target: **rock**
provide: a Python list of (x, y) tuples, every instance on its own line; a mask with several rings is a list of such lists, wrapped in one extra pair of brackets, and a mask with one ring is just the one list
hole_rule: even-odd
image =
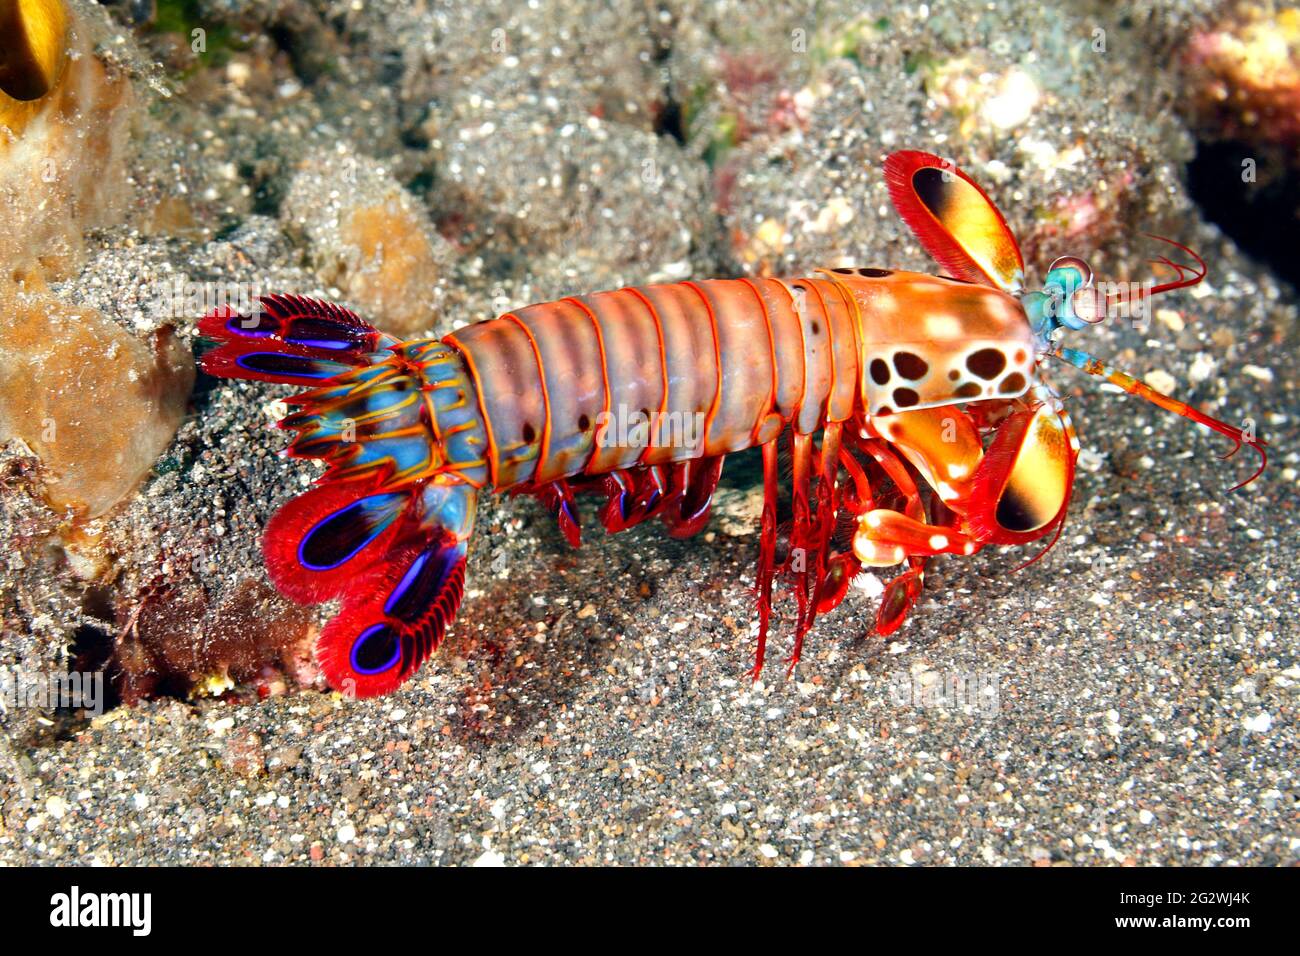
[[(130, 188), (125, 168), (126, 143), (134, 93), (122, 70), (96, 56), (96, 44), (105, 33), (101, 14), (72, 16), (62, 49), (42, 48), (35, 60), (19, 57), (29, 65), (0, 86), (0, 217), (6, 225), (0, 232), (0, 275), (6, 283), (19, 274), (55, 278), (68, 272), (80, 261), (84, 232), (119, 220)], [(61, 3), (51, 0), (14, 7), (18, 19), (36, 17), (35, 11), (63, 10)], [(26, 48), (24, 37), (2, 31), (6, 50), (0, 62), (10, 61), (9, 43)], [(44, 93), (30, 100), (13, 99), (5, 89)], [(38, 46), (51, 47), (51, 38)]]
[(1188, 41), (1185, 57), (1190, 68), (1190, 102), (1196, 122), (1221, 137), (1242, 139), (1259, 144), (1295, 144), (1300, 138), (1300, 9), (1274, 10), (1261, 5), (1243, 4), (1230, 11), (1214, 28), (1195, 31)]
[[(667, 74), (661, 63), (670, 43), (677, 3), (651, 8), (635, 0), (605, 0), (601, 3), (521, 4), (513, 0), (486, 0), (467, 4), (371, 5), (381, 30), (399, 45), (404, 78), (399, 91), (403, 109), (413, 117), (423, 115), (426, 134), (442, 136), (436, 106), (473, 87), (510, 110), (522, 100), (558, 102), (569, 115), (594, 115), (650, 131), (661, 114)], [(484, 76), (495, 73), (497, 78), (484, 84)], [(431, 121), (428, 105), (435, 104)]]
[(69, 509), (81, 519), (100, 516), (132, 491), (167, 445), (182, 418), (194, 376), (193, 357), (168, 326), (158, 330), (147, 342), (138, 340), (95, 309), (69, 305), (47, 292), (22, 293), (0, 285), (0, 442), (19, 437), (45, 464), (45, 491), (55, 509)]
[(265, 755), (261, 738), (257, 733), (250, 730), (241, 730), (230, 734), (226, 739), (223, 750), (223, 757), (226, 765), (230, 771), (240, 776), (251, 778), (259, 776), (265, 771)]
[(196, 575), (160, 572), (148, 585), (139, 588), (121, 587), (115, 618), (121, 628), (110, 653), (114, 668), (121, 676), (123, 698), (133, 702), (163, 689), (185, 690), (206, 686), (226, 689), (236, 681), (246, 683), (258, 679), (269, 685), (263, 669), (291, 666), (298, 644), (315, 636), (310, 612), (279, 597), (265, 581), (245, 579), (233, 587), (206, 586)]
[(438, 277), (448, 270), (453, 254), (449, 244), (436, 233), (423, 207), (394, 179), (388, 168), (373, 160), (342, 150), (306, 161), (294, 177), (281, 210), (285, 228), (299, 236), (307, 247), (307, 254), (322, 282), (338, 288), (345, 299), (375, 325), (399, 337), (411, 338), (431, 330), (439, 321), (435, 297)]
[[(673, 139), (596, 117), (574, 118), (555, 104), (522, 102), (509, 109), (491, 94), (492, 86), (461, 92), (446, 109), (434, 201), (440, 210), (456, 210), (475, 224), (457, 238), (482, 256), (488, 269), (527, 275), (531, 283), (522, 302), (509, 294), (493, 305), (493, 311), (570, 294), (578, 287), (592, 291), (645, 282), (676, 281), (693, 275), (710, 223), (706, 168), (699, 159), (687, 155)], [(498, 79), (493, 73), (482, 81), (490, 85)]]
[[(1128, 237), (1133, 219), (1152, 228), (1191, 207), (1177, 180), (1180, 163), (1191, 156), (1191, 139), (1164, 107), (1173, 89), (1153, 82), (1135, 67), (1141, 54), (1113, 38), (1105, 55), (1090, 51), (1088, 24), (1061, 25), (1062, 11), (1030, 10), (1016, 37), (974, 47), (962, 39), (972, 28), (942, 4), (928, 18), (903, 11), (878, 21), (866, 21), (850, 6), (831, 5), (814, 23), (784, 22), (774, 29), (788, 49), (793, 30), (806, 30), (806, 54), (791, 56), (771, 37), (764, 49), (784, 66), (760, 84), (765, 111), (756, 116), (733, 105), (735, 81), (718, 93), (701, 86), (699, 114), (747, 116), (745, 135), (715, 160), (716, 190), (736, 266), (749, 273), (800, 274), (814, 267), (883, 265), (930, 272), (934, 266), (892, 211), (880, 172), (881, 159), (896, 148), (924, 148), (952, 159), (988, 190), (1019, 238), (1029, 269), (1036, 272), (1059, 254), (1094, 251)], [(690, 32), (673, 52), (687, 63), (722, 60)], [(1122, 257), (1135, 279), (1146, 275), (1146, 248), (1130, 242)], [(744, 30), (722, 31), (735, 45), (724, 57), (748, 49)], [(691, 125), (692, 137), (717, 138), (697, 121)], [(693, 141), (689, 147), (718, 155), (715, 146)], [(785, 114), (775, 107), (784, 98), (791, 104)]]

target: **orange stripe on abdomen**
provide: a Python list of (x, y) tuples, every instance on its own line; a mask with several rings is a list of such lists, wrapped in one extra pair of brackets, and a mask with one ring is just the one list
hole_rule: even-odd
[(856, 403), (859, 374), (859, 337), (855, 328), (857, 320), (854, 308), (836, 283), (825, 279), (805, 280), (819, 296), (830, 331), (830, 355), (833, 366), (833, 387), (828, 397), (825, 423), (845, 421), (852, 416)]
[[(639, 296), (625, 289), (577, 297), (597, 319), (604, 345), (605, 371), (609, 389), (609, 418), (604, 427), (597, 430), (594, 453), (586, 467), (587, 473), (601, 473), (634, 466), (640, 462), (650, 435), (649, 425), (664, 403), (664, 375), (658, 323), (655, 316)], [(637, 428), (637, 421), (647, 421), (647, 427)]]
[(508, 487), (528, 480), (534, 475), (548, 414), (543, 399), (543, 383), (537, 355), (527, 331), (513, 320), (498, 318), (459, 329), (446, 339), (469, 357), (469, 366), (480, 396), (480, 402), (492, 439), (492, 476), (497, 487)]
[[(712, 326), (704, 300), (698, 292), (688, 286), (675, 284), (642, 287), (638, 290), (652, 306), (662, 329), (664, 348), (664, 363), (668, 385), (663, 421), (669, 424), (669, 440), (659, 442), (648, 449), (644, 461), (650, 465), (699, 457), (703, 452), (704, 423), (715, 402), (718, 378)], [(679, 430), (675, 436), (670, 434), (675, 426)]]
[(516, 310), (513, 314), (531, 331), (540, 353), (549, 403), (549, 443), (544, 464), (534, 477), (539, 484), (582, 472), (594, 453), (597, 424), (606, 402), (600, 343), (595, 325), (579, 305), (566, 299)]
[(756, 279), (749, 282), (761, 296), (766, 307), (773, 336), (776, 361), (776, 411), (787, 423), (795, 417), (802, 401), (805, 389), (804, 344), (800, 320), (795, 312), (790, 290), (782, 281), (774, 279)]
[(797, 320), (803, 339), (802, 353), (804, 362), (803, 392), (794, 416), (794, 429), (801, 434), (810, 434), (821, 428), (824, 423), (835, 372), (831, 354), (831, 335), (830, 322), (822, 303), (822, 297), (812, 286), (812, 280), (805, 279), (775, 280), (787, 288), (792, 302), (791, 308)]
[(721, 371), (717, 408), (706, 438), (705, 454), (709, 456), (727, 453), (749, 447), (756, 443), (760, 428), (773, 408), (772, 398), (774, 374), (768, 324), (762, 305), (750, 284), (737, 280), (712, 280), (696, 283), (708, 300), (717, 332)]

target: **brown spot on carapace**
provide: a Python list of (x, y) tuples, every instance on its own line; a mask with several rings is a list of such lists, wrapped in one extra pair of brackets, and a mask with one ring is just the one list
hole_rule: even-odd
[(905, 351), (896, 352), (893, 358), (895, 368), (904, 378), (915, 381), (923, 378), (929, 371), (928, 363), (918, 355)]
[(883, 386), (889, 382), (890, 378), (890, 371), (887, 363), (882, 360), (877, 358), (872, 360), (870, 364), (870, 372), (873, 382), (878, 385)]
[(887, 405), (882, 405), (877, 409), (875, 414), (878, 415), (883, 416), (892, 414), (893, 412), (891, 407)]
[(1006, 377), (1002, 382), (998, 390), (1004, 394), (1017, 394), (1024, 390), (1026, 384), (1024, 376), (1018, 372), (1014, 372)]
[(536, 432), (534, 426), (530, 423), (525, 423), (522, 430), (522, 436), (524, 443), (529, 444), (533, 443), (536, 438)]
[(591, 424), (589, 416), (582, 414), (578, 421), (578, 427), (580, 431), (585, 432), (589, 429)]
[(858, 274), (865, 277), (876, 278), (883, 278), (892, 275), (892, 270), (876, 268), (862, 268), (858, 270)]
[(982, 394), (983, 389), (978, 383), (972, 382), (967, 382), (957, 388), (954, 393), (957, 398), (974, 398), (978, 397)]
[(920, 399), (919, 395), (915, 390), (908, 388), (896, 388), (893, 392), (893, 396), (895, 403), (901, 408), (913, 406), (919, 403)]
[(968, 356), (966, 360), (967, 368), (974, 374), (987, 380), (995, 379), (1006, 367), (1006, 358), (1002, 351), (995, 348), (985, 348), (977, 351)]
[(948, 378), (953, 381), (960, 379), (960, 374), (959, 370), (955, 369), (951, 369), (948, 374)]
[(811, 330), (813, 335), (817, 335), (821, 333), (821, 328), (819, 323), (815, 321), (811, 321)]
[(1015, 354), (1015, 358), (1014, 359), (1017, 364), (1023, 364), (1027, 357), (1026, 353), (1024, 349), (1018, 349)]

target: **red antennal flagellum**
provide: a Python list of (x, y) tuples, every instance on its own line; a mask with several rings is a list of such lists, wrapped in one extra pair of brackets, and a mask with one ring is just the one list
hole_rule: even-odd
[(1106, 295), (1106, 304), (1108, 308), (1121, 304), (1131, 305), (1135, 302), (1141, 302), (1155, 295), (1181, 288), (1194, 286), (1202, 281), (1207, 273), (1207, 264), (1194, 250), (1172, 239), (1144, 232), (1147, 237), (1169, 244), (1186, 253), (1196, 261), (1196, 266), (1174, 261), (1167, 256), (1149, 260), (1154, 265), (1162, 265), (1174, 270), (1178, 276), (1177, 280), (1157, 285), (1149, 289), (1138, 288), (1135, 299), (1132, 294), (1133, 290), (1122, 288)]

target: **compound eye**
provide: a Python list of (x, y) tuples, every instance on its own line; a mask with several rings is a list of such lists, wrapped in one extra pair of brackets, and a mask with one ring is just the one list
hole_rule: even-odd
[(1106, 304), (1105, 297), (1101, 292), (1090, 285), (1082, 285), (1075, 290), (1070, 299), (1070, 308), (1073, 315), (1079, 320), (1088, 324), (1099, 324), (1106, 318)]
[(1049, 268), (1049, 273), (1064, 269), (1074, 270), (1080, 278), (1080, 285), (1090, 285), (1094, 279), (1092, 271), (1086, 262), (1080, 258), (1071, 256), (1066, 256), (1055, 259)]

